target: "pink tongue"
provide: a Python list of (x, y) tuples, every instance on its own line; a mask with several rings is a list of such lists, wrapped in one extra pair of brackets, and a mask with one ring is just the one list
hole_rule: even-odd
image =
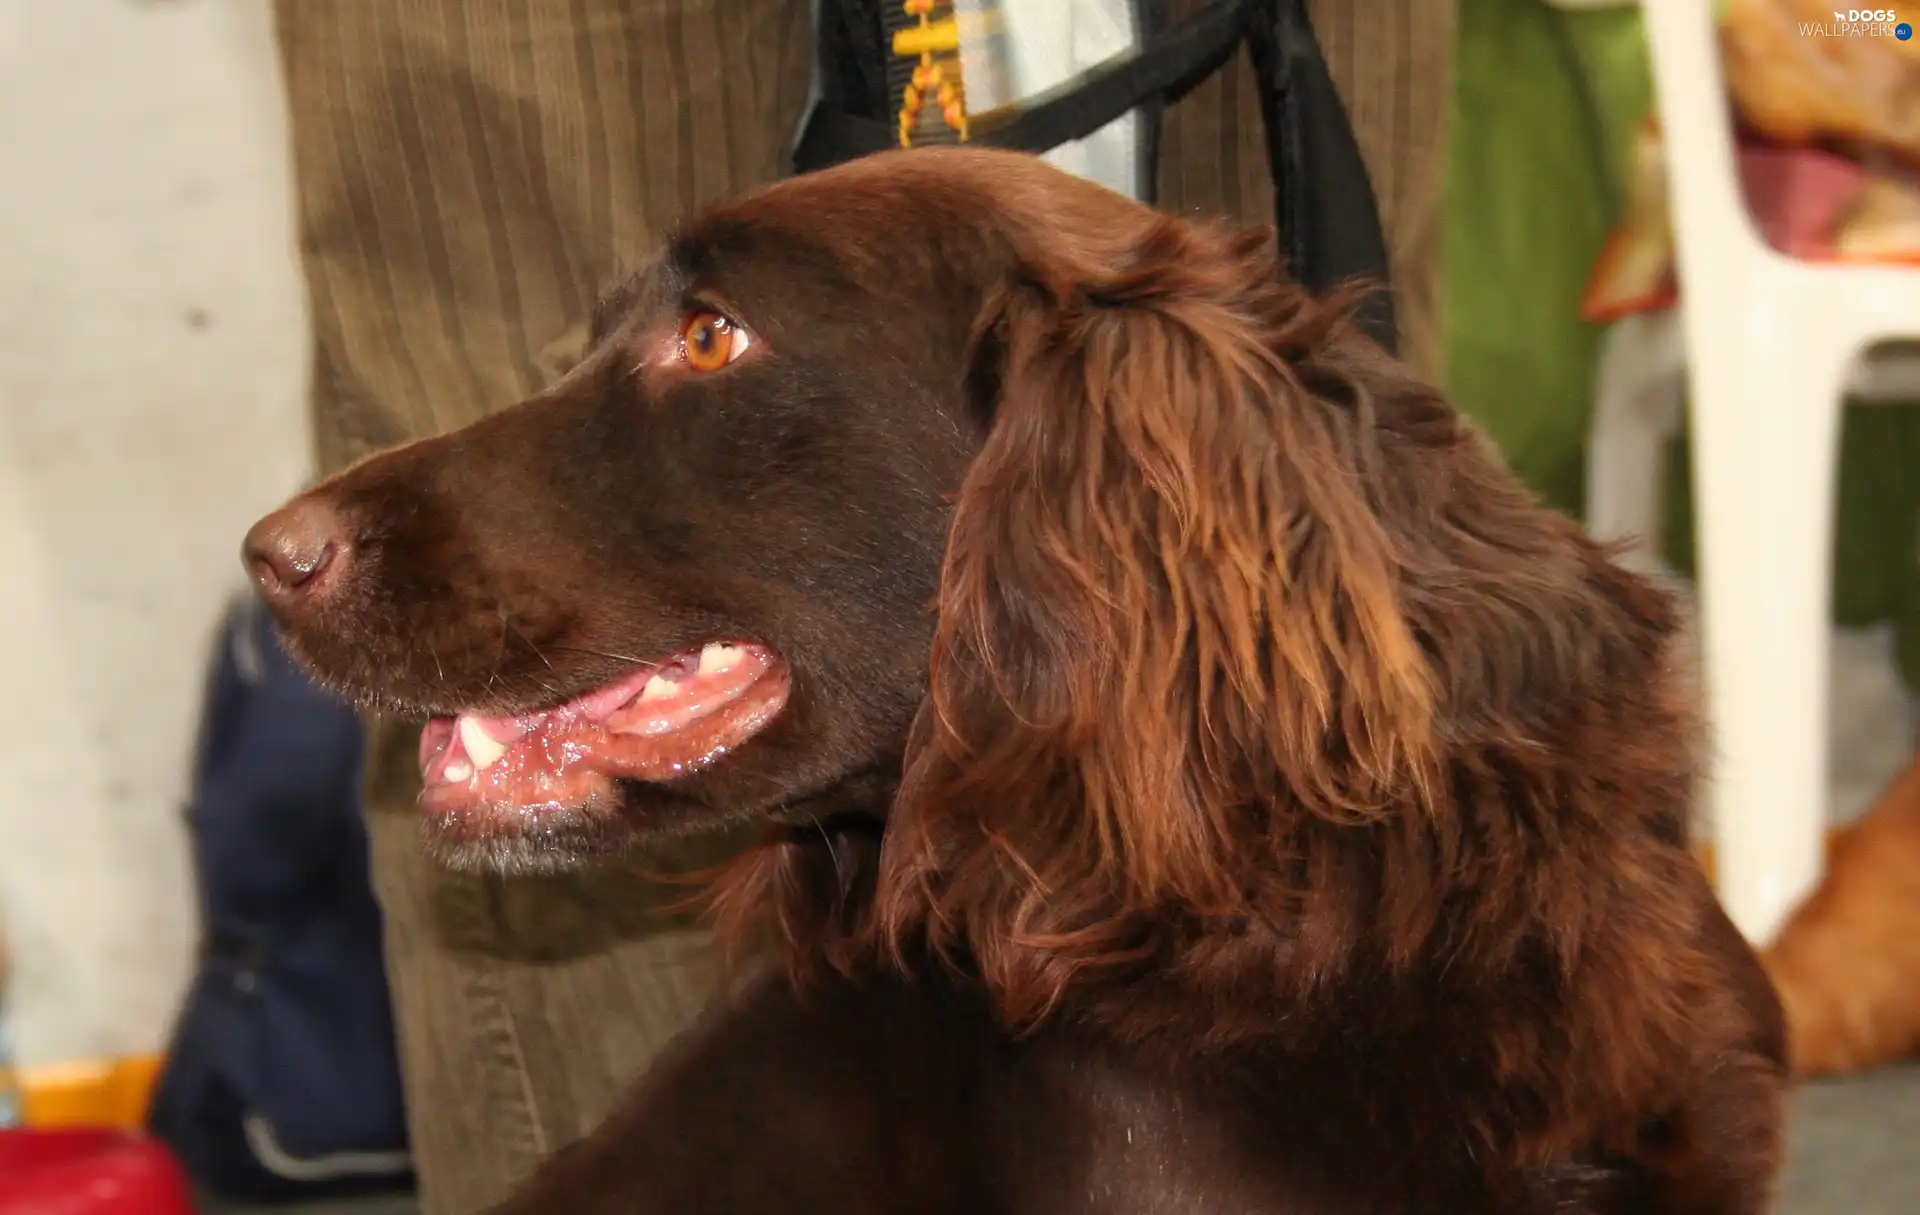
[(492, 716), (476, 714), (462, 714), (453, 719), (456, 733), (461, 734), (476, 728), (495, 741), (509, 746), (535, 730), (548, 725), (563, 726), (579, 722), (601, 721), (641, 694), (647, 682), (663, 668), (644, 668), (553, 708), (517, 716)]
[(772, 666), (772, 654), (755, 646), (707, 646), (703, 652), (687, 654), (637, 671), (553, 708), (517, 716), (468, 714), (431, 720), (421, 736), (420, 769), (428, 784), (461, 783), (485, 772), (507, 767), (569, 767), (593, 747), (593, 739), (664, 739), (713, 714), (741, 696)]
[(679, 659), (659, 667), (641, 669), (548, 712), (545, 716), (594, 721), (604, 720), (623, 705), (637, 698), (654, 676), (664, 674), (671, 678), (674, 672), (667, 671), (667, 667), (679, 668)]

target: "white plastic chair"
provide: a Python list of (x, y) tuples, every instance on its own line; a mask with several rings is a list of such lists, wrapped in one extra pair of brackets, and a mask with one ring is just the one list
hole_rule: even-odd
[[(1677, 364), (1684, 359), (1691, 418), (1703, 655), (1714, 744), (1711, 804), (1719, 893), (1737, 925), (1752, 941), (1766, 941), (1818, 878), (1822, 861), (1827, 766), (1828, 630), (1837, 441), (1843, 394), (1852, 386), (1875, 388), (1874, 377), (1849, 382), (1857, 356), (1877, 342), (1920, 335), (1920, 273), (1903, 268), (1811, 264), (1784, 257), (1765, 244), (1751, 222), (1739, 187), (1727, 96), (1710, 0), (1647, 0), (1643, 7), (1665, 144), (1681, 292), (1678, 321), (1653, 315), (1620, 323), (1610, 335), (1595, 423), (1590, 523), (1602, 535), (1652, 532), (1659, 441), (1678, 421)], [(1894, 393), (1910, 373), (1890, 368)]]

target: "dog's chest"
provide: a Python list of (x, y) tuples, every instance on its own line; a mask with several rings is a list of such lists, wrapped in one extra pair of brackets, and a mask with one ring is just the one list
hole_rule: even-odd
[[(1055, 1039), (1033, 1043), (1012, 1053), (984, 1090), (983, 1129), (1007, 1215), (1216, 1215), (1223, 1212), (1283, 1212), (1287, 1215), (1355, 1215), (1362, 1211), (1422, 1211), (1420, 1190), (1453, 1189), (1439, 1181), (1451, 1153), (1444, 1145), (1395, 1142), (1358, 1102), (1342, 1108), (1317, 1097), (1309, 1084), (1291, 1092), (1284, 1079), (1210, 1061), (1144, 1060), (1081, 1042)], [(1431, 1168), (1424, 1184), (1410, 1182), (1406, 1165), (1424, 1155)]]

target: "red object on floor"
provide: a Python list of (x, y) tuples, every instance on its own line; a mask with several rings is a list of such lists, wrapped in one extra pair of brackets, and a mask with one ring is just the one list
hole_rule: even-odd
[(0, 1130), (0, 1215), (193, 1215), (195, 1209), (186, 1175), (164, 1146), (150, 1138), (115, 1130)]

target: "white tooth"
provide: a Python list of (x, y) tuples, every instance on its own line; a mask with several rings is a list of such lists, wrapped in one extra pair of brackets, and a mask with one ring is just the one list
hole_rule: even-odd
[(506, 751), (506, 746), (493, 738), (473, 718), (462, 718), (459, 723), (459, 733), (467, 754), (477, 769), (484, 769), (493, 765)]
[(677, 685), (661, 676), (657, 675), (650, 678), (643, 688), (639, 700), (643, 702), (669, 698), (677, 694)]
[(729, 669), (740, 659), (742, 651), (739, 647), (721, 643), (708, 643), (701, 651), (698, 668), (700, 674), (723, 672)]
[(474, 773), (473, 766), (464, 761), (454, 761), (443, 769), (442, 778), (444, 783), (461, 783), (470, 779)]

